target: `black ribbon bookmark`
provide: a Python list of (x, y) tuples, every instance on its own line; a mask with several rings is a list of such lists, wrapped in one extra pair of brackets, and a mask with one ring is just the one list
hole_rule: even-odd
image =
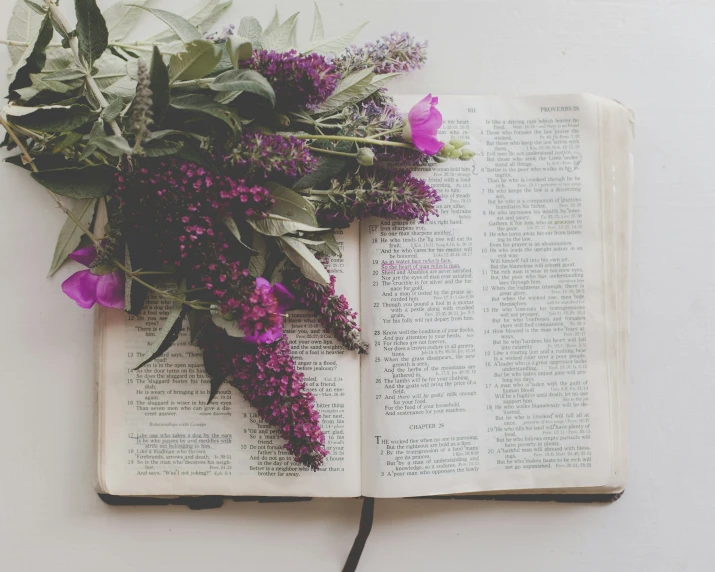
[(374, 498), (365, 497), (363, 500), (360, 523), (358, 532), (351, 550), (349, 554), (342, 572), (356, 572), (361, 556), (372, 528), (374, 513)]

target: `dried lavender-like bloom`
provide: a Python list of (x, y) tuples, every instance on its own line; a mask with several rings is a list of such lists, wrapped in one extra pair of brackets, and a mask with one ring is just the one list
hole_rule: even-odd
[(362, 220), (370, 216), (392, 219), (416, 219), (423, 223), (427, 221), (430, 215), (437, 215), (435, 205), (440, 199), (437, 191), (422, 180), (411, 176), (407, 171), (375, 170), (368, 173), (361, 172), (347, 176), (344, 181), (333, 180), (331, 191), (323, 202), (319, 203), (316, 213), (320, 225), (345, 228), (355, 220)]
[(272, 86), (276, 94), (276, 108), (313, 108), (323, 103), (336, 87), (339, 77), (333, 65), (322, 56), (314, 53), (301, 55), (294, 50), (283, 53), (272, 51), (261, 50), (254, 52), (253, 57), (242, 63), (242, 67), (255, 70), (262, 74)]
[(317, 166), (317, 160), (311, 155), (307, 143), (294, 137), (285, 137), (274, 134), (268, 134), (256, 131), (249, 131), (243, 133), (231, 151), (224, 159), (228, 163), (246, 172), (249, 177), (266, 177), (272, 174), (280, 174), (293, 178), (299, 177), (309, 173)]
[(347, 49), (345, 53), (334, 62), (338, 70), (344, 75), (373, 66), (375, 67), (375, 72), (381, 74), (399, 72), (407, 72), (422, 68), (426, 60), (427, 42), (417, 42), (407, 33), (392, 32), (392, 34), (384, 36), (373, 43), (369, 43), (362, 47), (353, 46)]
[(368, 350), (368, 344), (361, 339), (361, 330), (356, 321), (357, 313), (351, 309), (347, 300), (344, 295), (336, 296), (335, 291), (336, 276), (331, 275), (330, 284), (326, 286), (320, 285), (306, 278), (298, 271), (297, 276), (290, 281), (289, 286), (296, 296), (298, 306), (302, 306), (314, 312), (327, 333), (332, 333), (345, 348), (351, 351), (357, 351), (361, 354), (366, 354)]
[(239, 390), (251, 405), (255, 407), (261, 419), (279, 430), (281, 436), (286, 442), (284, 446), (297, 461), (315, 471), (321, 466), (328, 452), (325, 448), (325, 437), (319, 425), (319, 414), (315, 409), (315, 398), (306, 388), (302, 374), (296, 370), (285, 335), (272, 344), (251, 345), (230, 337), (216, 328), (210, 328), (198, 341), (203, 351), (206, 370), (212, 377), (221, 379), (230, 378), (230, 383)]
[(153, 94), (150, 85), (149, 70), (143, 58), (136, 61), (138, 65), (137, 72), (137, 82), (136, 93), (132, 107), (132, 112), (130, 122), (130, 130), (136, 135), (136, 140), (135, 149), (141, 149), (141, 143), (150, 136), (149, 126), (153, 123), (152, 98)]
[(206, 36), (206, 39), (213, 42), (218, 44), (222, 44), (226, 42), (229, 37), (233, 35), (236, 30), (236, 24), (231, 24), (224, 27), (221, 32), (215, 32)]

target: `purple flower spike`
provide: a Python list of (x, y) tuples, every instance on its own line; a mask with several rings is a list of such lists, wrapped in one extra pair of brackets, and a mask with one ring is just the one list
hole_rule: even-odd
[[(108, 308), (124, 309), (124, 277), (119, 271), (98, 275), (88, 269), (79, 271), (63, 282), (62, 287), (63, 292), (81, 307), (87, 309), (93, 307), (95, 303)], [(97, 254), (95, 247), (87, 247), (71, 253), (68, 257), (73, 260), (89, 267), (96, 258)]]
[(427, 155), (436, 155), (442, 148), (445, 144), (437, 139), (437, 134), (439, 129), (442, 125), (443, 119), (442, 115), (436, 107), (438, 103), (438, 98), (429, 94), (422, 100), (415, 105), (409, 112), (403, 135), (404, 139), (412, 143), (421, 151)]
[(255, 290), (248, 300), (250, 304), (243, 304), (239, 311), (239, 326), (246, 332), (253, 332), (242, 338), (244, 342), (255, 344), (270, 344), (282, 337), (283, 314), (293, 305), (295, 299), (285, 286), (279, 284), (271, 285), (269, 281), (262, 277), (258, 277), (255, 283)]

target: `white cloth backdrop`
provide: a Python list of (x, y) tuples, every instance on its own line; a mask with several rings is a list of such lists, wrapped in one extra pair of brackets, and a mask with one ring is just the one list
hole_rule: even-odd
[[(449, 94), (592, 92), (616, 99), (635, 110), (637, 129), (632, 331), (631, 479), (625, 497), (611, 506), (416, 500), (377, 501), (374, 527), (360, 570), (517, 570), (565, 572), (710, 570), (715, 558), (712, 481), (715, 465), (712, 441), (715, 374), (715, 265), (712, 260), (715, 243), (715, 39), (715, 3), (704, 0), (484, 0), (480, 1), (366, 0), (351, 2), (321, 1), (328, 32), (344, 30), (365, 19), (371, 22), (359, 39), (366, 41), (393, 30), (405, 30), (431, 42), (427, 69), (394, 83), (395, 92)], [(59, 288), (70, 267), (51, 280), (44, 278), (63, 216), (37, 186), (13, 166), (0, 165), (0, 297), (2, 321), (0, 332), (0, 569), (11, 571), (146, 571), (249, 570), (335, 571), (341, 568), (357, 528), (360, 504), (357, 500), (328, 500), (286, 505), (228, 504), (220, 510), (193, 512), (181, 507), (115, 508), (104, 505), (92, 491), (92, 317), (63, 296)], [(272, 2), (237, 0), (229, 14), (235, 22), (244, 14), (270, 19)], [(309, 34), (313, 1), (278, 1), (282, 14), (302, 10), (302, 34)], [(0, 29), (5, 30), (13, 0), (1, 0)], [(188, 0), (154, 0), (154, 6), (180, 10)], [(2, 48), (0, 67), (10, 61)]]

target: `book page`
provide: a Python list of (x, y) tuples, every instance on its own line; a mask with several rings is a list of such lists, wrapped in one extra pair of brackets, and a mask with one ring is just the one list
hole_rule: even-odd
[[(116, 311), (102, 311), (99, 335), (99, 487), (102, 491), (117, 495), (338, 496), (360, 496), (359, 359), (356, 353), (344, 350), (318, 323), (309, 311), (292, 311), (284, 327), (297, 368), (305, 374), (306, 387), (316, 396), (316, 405), (330, 454), (319, 472), (314, 472), (296, 463), (283, 447), (283, 441), (275, 430), (263, 422), (235, 388), (224, 384), (213, 402), (208, 406), (209, 380), (204, 371), (201, 351), (190, 343), (186, 326), (178, 342), (163, 356), (136, 372), (132, 370), (140, 361), (168, 311), (167, 303), (150, 300), (139, 318)], [(356, 226), (336, 234), (345, 258), (332, 258), (330, 271), (338, 277), (337, 288), (359, 309), (358, 237)]]
[[(610, 419), (604, 319), (604, 288), (598, 98), (587, 96), (554, 96), (525, 98), (459, 97), (441, 97), (439, 106), (445, 118), (442, 139), (465, 139), (477, 154), (472, 162), (453, 161), (417, 172), (441, 192), (440, 216), (427, 223), (374, 220), (364, 221), (361, 236), (363, 307), (363, 330), (373, 349), (362, 365), (363, 431), (363, 494), (378, 497), (428, 495), (496, 490), (558, 489), (606, 485), (612, 472)], [(405, 110), (418, 101), (399, 101)]]

